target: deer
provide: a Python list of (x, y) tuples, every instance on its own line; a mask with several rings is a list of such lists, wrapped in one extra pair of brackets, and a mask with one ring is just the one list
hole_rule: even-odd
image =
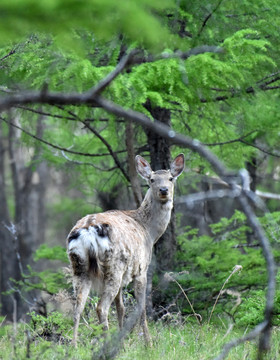
[(133, 281), (136, 306), (146, 345), (152, 344), (148, 328), (146, 314), (146, 295), (147, 271), (151, 261), (153, 246), (164, 233), (170, 221), (173, 206), (174, 186), (177, 178), (184, 171), (184, 154), (179, 154), (172, 162), (169, 170), (162, 170), (152, 171), (150, 164), (139, 154), (135, 159), (137, 173), (148, 182), (149, 188), (139, 208), (135, 210), (111, 210), (101, 213), (87, 215), (78, 221), (67, 236), (67, 251), (71, 266), (74, 295), (74, 324), (72, 344), (76, 347), (77, 343), (80, 318), (85, 306), (91, 287), (100, 296), (96, 307), (97, 317), (105, 333), (109, 328), (108, 315), (111, 304), (115, 301), (119, 329), (123, 328), (125, 310), (122, 297), (122, 288)]

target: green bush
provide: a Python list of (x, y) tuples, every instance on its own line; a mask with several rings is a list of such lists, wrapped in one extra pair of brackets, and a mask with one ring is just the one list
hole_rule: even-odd
[[(200, 313), (204, 319), (208, 319), (210, 312), (223, 285), (236, 265), (242, 266), (242, 271), (233, 275), (225, 285), (224, 290), (220, 296), (214, 314), (226, 314), (240, 325), (253, 326), (262, 320), (265, 300), (265, 292), (267, 279), (266, 266), (260, 245), (246, 222), (246, 216), (237, 210), (230, 219), (222, 218), (218, 223), (211, 225), (212, 236), (198, 236), (198, 230), (186, 228), (184, 233), (178, 236), (179, 249), (176, 259), (178, 265), (174, 276), (184, 289), (188, 289), (187, 294), (196, 312)], [(277, 262), (280, 258), (279, 243), (275, 234), (280, 213), (275, 213), (259, 218), (273, 247), (273, 252)], [(184, 296), (180, 296), (176, 302), (183, 314), (191, 315), (191, 309)], [(170, 298), (179, 292), (178, 287), (173, 283), (168, 286)]]
[(37, 314), (33, 312), (30, 313), (31, 318), (30, 325), (31, 323), (31, 328), (37, 336), (42, 337), (46, 339), (57, 340), (61, 340), (72, 328), (73, 322), (59, 312), (55, 311), (50, 313), (47, 317)]
[[(58, 293), (60, 290), (70, 288), (67, 279), (67, 275), (63, 271), (63, 263), (65, 266), (68, 261), (65, 248), (58, 246), (50, 247), (45, 244), (39, 247), (36, 251), (34, 255), (34, 260), (37, 261), (44, 259), (49, 260), (54, 264), (50, 264), (50, 268), (40, 271), (35, 271), (29, 264), (27, 267), (27, 272), (20, 274), (22, 275), (22, 279), (18, 281), (11, 279), (14, 285), (13, 290), (10, 291), (10, 293), (15, 291), (20, 290), (20, 293), (28, 293), (33, 290), (38, 290), (43, 291), (51, 295)], [(56, 262), (59, 261), (59, 264)]]

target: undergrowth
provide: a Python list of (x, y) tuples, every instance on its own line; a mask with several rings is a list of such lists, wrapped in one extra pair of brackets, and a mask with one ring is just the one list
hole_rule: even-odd
[[(154, 285), (155, 322), (150, 323), (153, 347), (149, 349), (145, 348), (142, 331), (137, 329), (125, 339), (125, 348), (118, 354), (117, 359), (143, 359), (160, 360), (167, 359), (202, 360), (213, 359), (230, 339), (242, 336), (263, 320), (265, 304), (266, 282), (267, 278), (265, 265), (260, 246), (248, 227), (244, 215), (237, 210), (231, 219), (221, 219), (218, 223), (211, 225), (212, 236), (199, 236), (196, 229), (187, 229), (178, 236), (179, 249), (176, 260), (176, 272), (164, 274), (165, 283), (155, 276)], [(3, 317), (0, 321), (0, 359), (101, 359), (103, 338), (101, 328), (96, 319), (95, 310), (97, 298), (90, 298), (85, 309), (79, 329), (79, 346), (75, 350), (71, 345), (73, 330), (71, 289), (67, 279), (68, 274), (51, 267), (45, 271), (37, 272), (30, 268), (28, 273), (24, 275), (22, 281), (13, 283), (20, 293), (26, 294), (35, 289), (45, 292), (50, 296), (48, 305), (44, 316), (33, 311), (29, 313), (30, 320), (24, 323), (6, 324)], [(272, 347), (267, 359), (271, 360), (278, 359), (278, 350), (280, 346), (280, 291), (279, 287), (280, 275), (278, 274), (273, 320)], [(278, 238), (271, 229), (279, 220), (279, 213), (274, 213), (260, 219), (271, 243), (276, 262), (280, 262), (280, 248)], [(45, 245), (36, 250), (35, 260), (46, 259), (65, 265), (67, 259), (63, 248), (51, 248)], [(255, 359), (257, 349), (256, 341), (247, 342), (231, 350), (228, 359)], [(123, 294), (127, 313), (135, 308), (134, 299), (128, 288)], [(117, 328), (115, 309), (111, 308), (110, 325), (113, 332)], [(162, 293), (160, 301), (156, 297), (158, 292)]]
[[(196, 324), (186, 323), (175, 326), (157, 321), (159, 322), (149, 324), (153, 345), (150, 349), (145, 347), (142, 332), (137, 328), (127, 337), (121, 350), (116, 359), (121, 360), (140, 360), (144, 359), (151, 360), (197, 360), (207, 360), (214, 359), (220, 352), (224, 344), (234, 338), (240, 337), (247, 332), (247, 328), (236, 328), (221, 322), (220, 326), (204, 325), (200, 326)], [(16, 326), (10, 325), (1, 326), (0, 347), (0, 360), (6, 360), (15, 359), (19, 360), (28, 359), (55, 360), (70, 359), (75, 360), (82, 359), (86, 360), (95, 358), (93, 355), (101, 346), (103, 338), (99, 336), (89, 336), (88, 332), (84, 332), (84, 326), (80, 334), (79, 344), (76, 350), (70, 343), (69, 332), (64, 328), (65, 334), (65, 338), (48, 339), (43, 336), (39, 336), (37, 330), (33, 328), (30, 323), (24, 323)], [(232, 360), (255, 359), (257, 348), (256, 341), (251, 342), (246, 342), (231, 350), (228, 359)], [(280, 327), (274, 327), (272, 334), (272, 342), (271, 351), (267, 355), (266, 359), (274, 360), (278, 359), (280, 344)], [(52, 324), (57, 330), (56, 325)]]

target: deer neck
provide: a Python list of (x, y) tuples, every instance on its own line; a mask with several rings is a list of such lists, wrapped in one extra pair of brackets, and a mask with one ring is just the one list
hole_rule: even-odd
[(173, 206), (173, 200), (170, 200), (165, 203), (160, 202), (153, 197), (151, 189), (149, 189), (141, 205), (135, 212), (135, 216), (136, 220), (144, 226), (149, 236), (148, 237), (153, 245), (162, 235), (165, 231), (169, 223)]

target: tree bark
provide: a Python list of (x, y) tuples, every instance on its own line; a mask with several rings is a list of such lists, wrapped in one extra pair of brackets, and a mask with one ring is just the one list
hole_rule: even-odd
[[(34, 150), (34, 154), (29, 164), (26, 167), (26, 157), (22, 148), (19, 143), (19, 136), (10, 125), (8, 132), (8, 136), (4, 136), (2, 131), (3, 121), (0, 126), (0, 217), (1, 221), (0, 226), (0, 244), (1, 248), (0, 263), (0, 288), (1, 314), (12, 320), (13, 314), (15, 309), (19, 319), (27, 310), (27, 306), (20, 295), (20, 291), (16, 291), (11, 295), (6, 296), (2, 293), (11, 290), (12, 283), (10, 279), (20, 280), (22, 277), (22, 272), (26, 271), (27, 265), (32, 264), (32, 254), (40, 243), (44, 242), (46, 216), (45, 215), (45, 196), (46, 184), (48, 177), (48, 171), (45, 163), (39, 163), (35, 168), (34, 164), (38, 159), (39, 151), (39, 147), (35, 146)], [(15, 212), (13, 217), (9, 214), (5, 181), (11, 182), (13, 193), (13, 200)], [(6, 168), (9, 164), (10, 168), (11, 178), (5, 178)], [(39, 118), (37, 129), (39, 136), (42, 129), (42, 123)]]
[(7, 227), (11, 225), (11, 222), (6, 195), (5, 172), (5, 158), (6, 148), (3, 133), (3, 122), (0, 125), (0, 217), (1, 221), (0, 226), (0, 246), (1, 250), (0, 255), (0, 292), (1, 314), (7, 316), (7, 320), (12, 320), (13, 316), (14, 306), (13, 296), (17, 303), (21, 302), (19, 296), (17, 293), (10, 296), (5, 295), (5, 292), (11, 290), (10, 277), (19, 280), (20, 278), (20, 270), (16, 255), (14, 239), (13, 238)]
[(138, 175), (136, 170), (135, 163), (134, 141), (134, 136), (133, 125), (131, 121), (126, 122), (126, 145), (128, 157), (128, 172), (133, 193), (136, 205), (138, 207), (141, 205), (143, 197), (142, 196), (141, 188)]
[[(172, 213), (170, 223), (165, 232), (155, 245), (154, 250), (154, 259), (153, 259), (148, 272), (147, 299), (147, 313), (151, 315), (152, 313), (152, 277), (154, 270), (160, 275), (164, 272), (172, 270), (174, 267), (174, 257), (176, 249), (175, 222), (175, 215), (173, 209)], [(147, 138), (151, 159), (151, 166), (153, 170), (165, 169), (169, 169), (171, 160), (170, 146), (168, 140), (167, 140), (156, 133), (146, 129)], [(145, 106), (154, 118), (166, 125), (170, 126), (171, 117), (170, 114), (170, 110), (162, 108), (156, 107), (153, 108), (149, 102)]]

